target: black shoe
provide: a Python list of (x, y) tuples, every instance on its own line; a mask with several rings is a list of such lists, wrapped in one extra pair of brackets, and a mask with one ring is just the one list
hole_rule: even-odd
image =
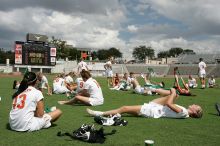
[(215, 105), (215, 107), (218, 113), (218, 116), (220, 116), (220, 106), (217, 102)]

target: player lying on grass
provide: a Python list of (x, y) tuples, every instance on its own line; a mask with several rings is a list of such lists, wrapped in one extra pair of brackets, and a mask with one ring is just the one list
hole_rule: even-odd
[(183, 87), (183, 89), (180, 85), (179, 80), (177, 75), (175, 75), (175, 80), (174, 87), (177, 91), (179, 95), (190, 96), (192, 95), (189, 88), (181, 76), (181, 80)]
[(150, 89), (142, 87), (141, 86), (136, 78), (134, 78), (131, 80), (131, 84), (133, 85), (134, 92), (138, 94), (147, 95), (152, 95), (152, 93)]
[[(138, 94), (147, 95), (152, 95), (154, 93), (159, 93), (160, 95), (161, 90), (157, 90), (155, 89), (159, 89), (163, 88), (164, 84), (164, 83), (160, 85), (158, 84), (151, 84), (151, 82), (145, 77), (144, 76), (145, 82), (145, 83), (144, 87), (141, 86), (136, 78), (131, 78), (131, 83), (133, 86), (134, 92)], [(166, 95), (171, 93), (169, 91), (165, 91), (168, 93)]]
[(10, 112), (9, 119), (9, 123), (12, 130), (19, 131), (34, 131), (39, 130), (43, 128), (47, 128), (51, 126), (51, 122), (55, 121), (61, 116), (62, 112), (58, 109), (55, 110), (46, 114), (44, 112), (44, 106), (43, 97), (44, 99), (42, 92), (38, 90), (34, 87), (36, 84), (37, 78), (36, 74), (32, 72), (27, 72), (22, 80), (19, 87), (12, 97), (13, 99), (12, 108)]
[(165, 86), (164, 82), (163, 81), (158, 83), (156, 82), (151, 81), (150, 78), (150, 73), (147, 73), (146, 76), (142, 75), (141, 74), (142, 79), (143, 77), (145, 82), (144, 86), (145, 88), (154, 89), (158, 89), (166, 87)]
[(79, 102), (83, 104), (88, 105), (94, 106), (101, 105), (104, 103), (104, 100), (101, 87), (100, 86), (96, 80), (92, 78), (90, 72), (88, 71), (82, 70), (80, 74), (84, 82), (83, 90), (81, 91), (72, 99), (64, 101), (58, 101), (59, 104), (68, 104), (72, 105), (77, 103)]
[(144, 105), (127, 106), (123, 106), (117, 109), (115, 109), (107, 111), (96, 111), (89, 109), (87, 109), (87, 111), (90, 115), (95, 116), (106, 116), (118, 114), (123, 114), (125, 113), (137, 116), (140, 116), (152, 118), (159, 118), (163, 117), (172, 118), (186, 118), (190, 117), (195, 118), (201, 118), (203, 113), (202, 110), (203, 109), (199, 106), (194, 104), (189, 106), (188, 109), (185, 108), (179, 105), (175, 104), (175, 101), (177, 98), (178, 97), (174, 88), (171, 88), (171, 94), (167, 96), (161, 97), (153, 100), (148, 103), (144, 103)]

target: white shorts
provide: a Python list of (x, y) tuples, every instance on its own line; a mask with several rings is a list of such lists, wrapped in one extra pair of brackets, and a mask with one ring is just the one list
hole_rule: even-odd
[(141, 106), (140, 115), (145, 117), (156, 118), (160, 118), (163, 114), (163, 107), (165, 106), (152, 102), (148, 102), (150, 103), (143, 103), (145, 104)]
[(60, 86), (62, 87), (56, 88), (53, 92), (53, 93), (58, 94), (63, 94), (69, 92), (71, 92), (64, 86)]
[(102, 105), (103, 104), (103, 100), (100, 100), (96, 98), (89, 97), (89, 102), (91, 106), (95, 106)]
[(191, 88), (196, 88), (197, 86), (197, 84), (189, 84), (188, 86)]
[(113, 71), (111, 70), (106, 70), (106, 76), (109, 77), (113, 77)]
[(35, 131), (39, 130), (43, 128), (49, 128), (51, 126), (51, 122), (50, 122), (52, 118), (49, 114), (44, 114), (42, 118), (34, 117), (33, 117), (28, 126), (28, 128), (29, 126), (28, 131), (32, 132), (30, 131)]
[(140, 94), (144, 94), (144, 88), (140, 87), (142, 86), (137, 86), (135, 89), (135, 93)]
[(200, 71), (199, 76), (201, 78), (205, 78), (206, 77), (206, 73), (201, 73)]

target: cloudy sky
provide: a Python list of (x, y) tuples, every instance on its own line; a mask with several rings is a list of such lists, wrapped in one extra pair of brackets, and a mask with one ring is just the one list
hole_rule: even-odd
[(25, 41), (25, 37), (27, 33), (45, 34), (51, 38), (51, 36), (65, 40), (70, 44), (77, 47), (100, 48), (107, 48), (114, 47), (119, 48), (125, 58), (131, 57), (132, 52), (134, 47), (142, 45), (153, 47), (156, 52), (167, 50), (173, 47), (180, 47), (186, 49), (192, 49), (197, 53), (220, 53), (220, 2), (217, 0), (0, 0), (0, 48), (12, 49), (15, 40)]

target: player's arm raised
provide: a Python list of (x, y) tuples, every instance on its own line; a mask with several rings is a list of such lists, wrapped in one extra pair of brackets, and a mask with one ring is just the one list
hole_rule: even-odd
[(169, 95), (167, 100), (166, 103), (167, 106), (174, 111), (178, 113), (183, 111), (182, 110), (182, 109), (175, 105), (174, 102), (177, 97), (176, 90), (173, 88), (171, 88), (171, 95)]

